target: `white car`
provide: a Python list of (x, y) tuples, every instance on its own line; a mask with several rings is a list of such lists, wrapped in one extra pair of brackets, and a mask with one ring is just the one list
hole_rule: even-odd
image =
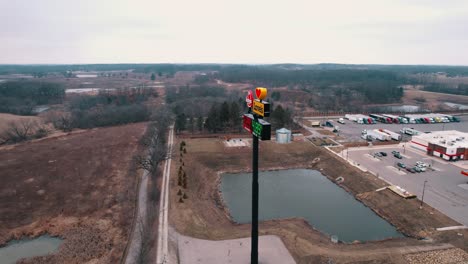
[(429, 165), (425, 163), (420, 161), (417, 161), (416, 164), (416, 166), (421, 167), (426, 167)]

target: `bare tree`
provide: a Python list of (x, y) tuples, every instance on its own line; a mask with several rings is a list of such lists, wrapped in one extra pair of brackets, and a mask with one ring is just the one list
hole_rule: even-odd
[(19, 121), (13, 121), (9, 123), (7, 128), (4, 132), (0, 134), (0, 144), (16, 143), (30, 139), (38, 126), (37, 122), (30, 120), (23, 120)]
[(70, 113), (54, 111), (50, 111), (47, 115), (46, 118), (47, 122), (48, 122), (52, 123), (55, 128), (67, 132), (71, 131), (73, 129), (72, 122), (72, 118)]

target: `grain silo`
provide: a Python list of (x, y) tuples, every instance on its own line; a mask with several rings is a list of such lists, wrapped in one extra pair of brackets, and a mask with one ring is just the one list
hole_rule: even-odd
[(291, 131), (285, 128), (281, 128), (281, 129), (276, 130), (276, 142), (282, 144), (290, 143), (291, 141)]

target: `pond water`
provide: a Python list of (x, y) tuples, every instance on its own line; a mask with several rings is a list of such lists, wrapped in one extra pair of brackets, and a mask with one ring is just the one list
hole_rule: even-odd
[(447, 102), (444, 103), (450, 107), (460, 110), (466, 110), (468, 109), (468, 105), (459, 104)]
[(76, 74), (76, 77), (79, 78), (95, 78), (99, 75), (95, 74)]
[[(336, 235), (340, 241), (351, 242), (355, 240), (363, 241), (380, 240), (395, 237), (404, 237), (395, 228), (344, 190), (329, 180), (318, 171), (302, 169), (259, 172), (259, 221), (265, 220), (301, 217), (305, 219), (315, 228), (328, 235)], [(234, 221), (240, 223), (251, 223), (251, 193), (252, 173), (232, 174), (224, 173), (221, 178), (221, 189), (224, 200)]]
[(404, 113), (418, 112), (423, 110), (420, 106), (410, 105), (397, 105), (395, 106), (380, 106), (370, 107), (369, 106), (368, 111), (372, 111), (383, 112), (381, 111), (390, 112), (406, 112)]
[(5, 264), (13, 264), (17, 261), (22, 258), (28, 258), (38, 256), (46, 255), (53, 252), (58, 249), (61, 244), (63, 240), (59, 238), (48, 236), (50, 235), (44, 235), (34, 239), (28, 239), (14, 240), (7, 243), (4, 247), (0, 247), (0, 263)]

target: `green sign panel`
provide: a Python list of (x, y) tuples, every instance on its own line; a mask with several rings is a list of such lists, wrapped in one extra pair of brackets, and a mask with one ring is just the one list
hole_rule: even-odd
[(261, 119), (254, 120), (256, 119), (252, 120), (252, 134), (257, 137), (261, 140), (270, 140), (271, 138), (271, 124)]

